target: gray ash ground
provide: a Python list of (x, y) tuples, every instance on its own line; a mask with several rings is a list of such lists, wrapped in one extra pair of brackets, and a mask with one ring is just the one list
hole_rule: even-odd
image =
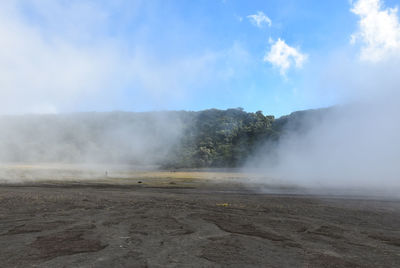
[(218, 186), (203, 186), (188, 188), (168, 187), (125, 186), (73, 184), (39, 185), (4, 185), (0, 187), (0, 267), (7, 267), (400, 267), (400, 202), (396, 200), (370, 200), (362, 198), (338, 198), (317, 196), (257, 194), (247, 189)]

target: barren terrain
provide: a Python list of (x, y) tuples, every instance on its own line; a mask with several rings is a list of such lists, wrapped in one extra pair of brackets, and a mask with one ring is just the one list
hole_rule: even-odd
[(240, 181), (242, 175), (234, 173), (166, 172), (137, 173), (134, 177), (112, 178), (109, 173), (104, 179), (88, 180), (47, 180), (11, 182), (3, 183), (0, 188), (0, 267), (6, 267), (319, 267), (400, 267), (400, 203), (397, 199), (289, 194), (265, 194), (243, 185)]

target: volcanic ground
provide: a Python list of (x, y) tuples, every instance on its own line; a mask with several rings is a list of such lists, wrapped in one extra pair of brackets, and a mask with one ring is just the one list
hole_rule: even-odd
[(230, 182), (228, 178), (236, 176), (226, 172), (166, 172), (141, 173), (121, 179), (109, 177), (93, 180), (74, 180), (72, 174), (69, 180), (33, 180), (13, 182), (3, 182), (0, 188), (0, 267), (7, 267), (400, 267), (400, 203), (399, 199), (357, 196), (314, 195), (280, 191), (261, 192), (257, 187), (249, 187), (242, 183), (243, 177), (238, 176)]

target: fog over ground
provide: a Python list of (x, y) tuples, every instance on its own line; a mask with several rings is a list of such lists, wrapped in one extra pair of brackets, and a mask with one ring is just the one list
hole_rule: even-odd
[(111, 112), (105, 113), (89, 112), (85, 113), (34, 115), (16, 115), (0, 116), (0, 182), (14, 183), (47, 180), (64, 180), (68, 181), (102, 179), (116, 177), (120, 178), (132, 176), (130, 172), (154, 170), (168, 159), (171, 150), (179, 143), (182, 133), (183, 121), (173, 112), (153, 112), (143, 113)]
[(53, 115), (32, 115), (0, 116), (0, 162), (33, 163), (41, 163), (112, 164), (153, 165), (158, 164), (166, 158), (169, 151), (179, 141), (183, 123), (175, 113), (171, 112), (135, 113), (113, 112), (109, 113), (80, 113)]
[(336, 53), (332, 60), (328, 60), (325, 68), (313, 79), (318, 79), (322, 88), (340, 93), (341, 104), (324, 112), (322, 116), (304, 116), (302, 129), (294, 132), (290, 122), (286, 133), (276, 146), (267, 145), (259, 150), (258, 154), (249, 160), (247, 168), (255, 167), (265, 173), (296, 185), (311, 187), (322, 187), (347, 189), (352, 188), (383, 191), (388, 190), (396, 193), (400, 188), (400, 27), (397, 8), (385, 8), (382, 1), (374, 0), (360, 0), (353, 2), (351, 11), (359, 17), (359, 30), (350, 38), (358, 52), (357, 56), (347, 52)]

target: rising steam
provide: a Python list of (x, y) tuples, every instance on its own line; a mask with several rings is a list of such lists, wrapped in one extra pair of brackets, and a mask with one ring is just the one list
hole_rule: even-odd
[(286, 127), (286, 134), (280, 139), (279, 144), (271, 149), (270, 145), (260, 149), (259, 153), (249, 161), (248, 167), (256, 166), (268, 174), (301, 186), (326, 188), (382, 190), (396, 192), (400, 189), (400, 56), (400, 28), (396, 9), (385, 9), (382, 2), (378, 0), (359, 0), (354, 3), (351, 11), (360, 17), (359, 31), (353, 35), (353, 41), (360, 41), (360, 53), (357, 58), (348, 54), (332, 61), (321, 76), (326, 78), (320, 83), (327, 88), (335, 88), (344, 104), (320, 112), (318, 117), (311, 111), (300, 119), (289, 121)]

